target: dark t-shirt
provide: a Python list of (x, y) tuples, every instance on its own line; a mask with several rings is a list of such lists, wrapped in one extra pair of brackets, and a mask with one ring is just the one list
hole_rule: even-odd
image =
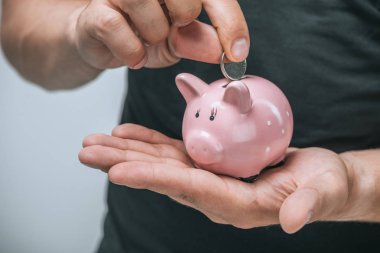
[[(241, 0), (241, 5), (250, 28), (252, 42), (247, 73), (267, 78), (279, 86), (287, 96), (293, 109), (295, 124), (294, 134), (291, 145), (299, 147), (319, 146), (339, 152), (380, 147), (380, 0), (318, 0), (314, 1), (300, 0)], [(105, 220), (104, 236), (98, 252), (117, 253), (126, 252), (135, 253), (152, 252), (156, 253), (187, 252), (258, 252), (380, 252), (380, 224), (320, 222), (308, 225), (295, 235), (285, 234), (279, 226), (274, 226), (244, 230), (227, 225), (216, 224), (197, 211), (179, 204), (165, 196), (144, 190), (137, 190), (110, 184), (108, 195), (108, 213)], [(157, 130), (172, 137), (181, 138), (181, 127), (185, 102), (175, 86), (174, 79), (177, 74), (187, 72), (194, 74), (209, 83), (222, 77), (219, 66), (184, 60), (170, 68), (130, 70), (128, 80), (129, 88), (121, 122), (134, 122)], [(205, 21), (206, 17), (203, 13), (199, 19)]]

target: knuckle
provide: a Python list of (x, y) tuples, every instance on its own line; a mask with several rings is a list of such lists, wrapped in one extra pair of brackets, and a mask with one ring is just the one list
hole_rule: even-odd
[(125, 21), (123, 17), (120, 14), (116, 13), (108, 13), (106, 14), (100, 15), (99, 17), (95, 19), (95, 29), (101, 33), (101, 34), (105, 33), (114, 32), (120, 29), (123, 25)]

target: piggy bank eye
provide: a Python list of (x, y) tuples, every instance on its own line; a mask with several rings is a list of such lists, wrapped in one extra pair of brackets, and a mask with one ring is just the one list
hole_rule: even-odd
[(196, 118), (200, 117), (199, 116), (200, 109), (199, 111), (198, 109), (195, 115)]
[(211, 122), (212, 121), (215, 119), (217, 113), (217, 109), (216, 108), (212, 108), (211, 115), (209, 118)]

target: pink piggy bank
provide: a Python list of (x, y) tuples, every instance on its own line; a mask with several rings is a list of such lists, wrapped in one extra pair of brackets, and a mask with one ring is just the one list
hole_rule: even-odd
[(268, 80), (255, 76), (248, 76), (238, 81), (230, 81), (226, 79), (218, 80), (208, 85), (194, 75), (183, 73), (176, 76), (176, 83), (179, 90), (185, 99), (187, 104), (186, 110), (184, 115), (182, 133), (185, 146), (188, 153), (198, 167), (217, 174), (227, 175), (238, 178), (246, 178), (258, 174), (265, 167), (277, 164), (283, 160), (291, 139), (293, 130), (293, 115), (288, 101), (280, 89)]

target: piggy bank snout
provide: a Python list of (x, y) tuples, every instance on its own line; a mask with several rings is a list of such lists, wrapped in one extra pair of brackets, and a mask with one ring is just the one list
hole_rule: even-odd
[(187, 150), (191, 158), (197, 163), (201, 165), (213, 164), (218, 162), (222, 159), (223, 151), (223, 146), (211, 135), (204, 131), (193, 131), (187, 136), (185, 144)]

